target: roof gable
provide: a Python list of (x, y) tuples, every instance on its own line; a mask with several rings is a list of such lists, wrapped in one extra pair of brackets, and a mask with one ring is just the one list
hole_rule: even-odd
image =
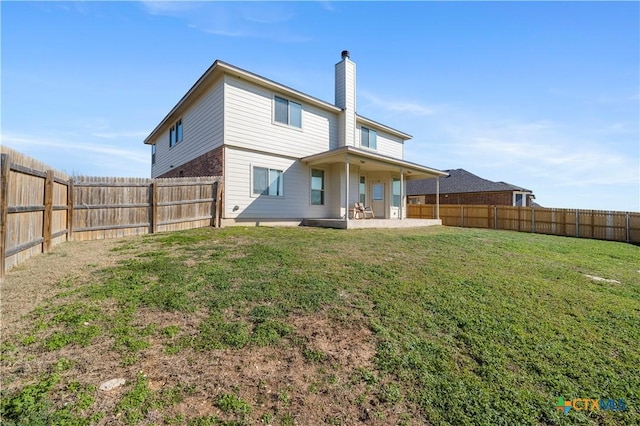
[(217, 59), (202, 75), (170, 111), (149, 135), (145, 138), (144, 143), (149, 144), (156, 135), (169, 123), (175, 120), (197, 100), (202, 93), (206, 92), (215, 81), (220, 77), (224, 75), (231, 75), (269, 89), (305, 102), (320, 108), (336, 113), (340, 112), (341, 109), (332, 104), (251, 72), (245, 70)]
[[(201, 94), (206, 92), (217, 79), (224, 75), (231, 75), (299, 100), (334, 113), (339, 113), (342, 109), (335, 105), (259, 75), (219, 60), (216, 60), (202, 75), (154, 129), (144, 140), (144, 144), (151, 144), (153, 139), (171, 123), (176, 120), (198, 99)], [(411, 139), (410, 135), (357, 114), (357, 121), (376, 126), (388, 133), (406, 140)]]

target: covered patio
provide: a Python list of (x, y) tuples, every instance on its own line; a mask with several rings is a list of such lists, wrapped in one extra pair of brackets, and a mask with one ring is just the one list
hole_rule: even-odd
[[(432, 178), (436, 179), (436, 188), (439, 188), (438, 177), (449, 175), (439, 170), (384, 155), (372, 150), (344, 146), (339, 148), (302, 158), (301, 162), (311, 168), (320, 168), (330, 171), (327, 186), (335, 198), (331, 202), (331, 215), (326, 218), (306, 219), (302, 225), (331, 227), (344, 229), (363, 228), (391, 228), (439, 225), (439, 205), (436, 209), (436, 219), (424, 220), (406, 218), (406, 195), (405, 184), (406, 180)], [(353, 218), (353, 209), (356, 202), (364, 204), (374, 212), (375, 218)]]
[(440, 219), (406, 219), (402, 220), (390, 219), (359, 219), (346, 221), (343, 219), (306, 219), (302, 221), (302, 226), (342, 229), (357, 229), (380, 228), (410, 228), (434, 226), (443, 224)]

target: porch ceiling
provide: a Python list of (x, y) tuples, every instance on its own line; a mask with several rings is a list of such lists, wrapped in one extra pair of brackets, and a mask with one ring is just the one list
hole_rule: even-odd
[(434, 178), (448, 175), (448, 173), (432, 168), (382, 155), (377, 153), (349, 146), (345, 146), (336, 149), (313, 155), (302, 158), (301, 161), (309, 166), (329, 165), (338, 163), (343, 164), (348, 160), (350, 164), (359, 166), (361, 170), (370, 172), (374, 171), (393, 172), (403, 172), (405, 179), (415, 179)]

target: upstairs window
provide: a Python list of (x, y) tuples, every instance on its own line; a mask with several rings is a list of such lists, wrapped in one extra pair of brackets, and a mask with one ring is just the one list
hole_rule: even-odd
[(324, 170), (312, 169), (311, 174), (311, 205), (324, 205), (324, 199), (325, 181)]
[(176, 137), (175, 126), (172, 126), (170, 129), (170, 147), (171, 147), (175, 146), (176, 142)]
[(181, 119), (177, 121), (175, 125), (170, 128), (170, 147), (174, 146), (183, 140), (183, 127)]
[(156, 162), (156, 146), (154, 143), (151, 147), (152, 157), (152, 164), (155, 164)]
[(182, 141), (183, 139), (183, 127), (181, 119), (177, 121), (176, 126), (176, 143), (178, 143)]
[(365, 127), (361, 127), (361, 146), (366, 147), (372, 149), (377, 149), (377, 133), (375, 130), (369, 129)]
[(298, 128), (301, 128), (301, 117), (302, 109), (301, 104), (276, 96), (275, 95), (274, 108), (274, 119), (276, 122)]
[(283, 171), (260, 167), (254, 167), (253, 170), (253, 195), (283, 196)]

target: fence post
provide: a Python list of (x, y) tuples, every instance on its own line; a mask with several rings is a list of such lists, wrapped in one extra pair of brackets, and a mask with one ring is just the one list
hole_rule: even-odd
[(580, 237), (579, 228), (579, 210), (577, 209), (575, 209), (576, 221), (576, 237)]
[(0, 281), (4, 280), (5, 264), (6, 242), (6, 234), (7, 226), (6, 228), (8, 204), (8, 188), (10, 169), (10, 155), (3, 153), (0, 159)]
[(521, 224), (522, 220), (521, 215), (521, 207), (517, 207), (518, 215), (518, 232), (522, 231), (521, 230)]
[(536, 232), (535, 227), (535, 209), (533, 208), (531, 208), (531, 212), (532, 218), (531, 216), (532, 222), (532, 233), (534, 233)]
[(53, 196), (54, 174), (53, 170), (47, 170), (46, 174), (44, 190), (44, 212), (42, 236), (44, 241), (43, 240), (42, 252), (45, 253), (49, 252), (51, 248), (52, 230)]
[(493, 207), (494, 211), (494, 229), (497, 230), (498, 228), (498, 213), (497, 206), (495, 206)]
[(219, 216), (218, 209), (219, 205), (218, 204), (218, 193), (219, 181), (218, 181), (213, 184), (211, 189), (212, 191), (212, 215), (211, 226), (214, 227), (218, 227)]
[(224, 182), (224, 178), (220, 177), (218, 181), (218, 184), (216, 198), (216, 210), (218, 213), (218, 221), (217, 226), (221, 228), (222, 227), (223, 205)]
[(630, 213), (628, 212), (627, 211), (625, 215), (626, 217), (626, 242), (629, 243), (630, 243)]
[(464, 227), (464, 206), (461, 206), (461, 227)]
[(67, 189), (67, 240), (72, 242), (73, 238), (73, 225), (74, 203), (74, 183), (73, 178), (69, 178)]
[(155, 234), (158, 230), (158, 191), (157, 180), (154, 179), (150, 187), (151, 193), (151, 233)]

